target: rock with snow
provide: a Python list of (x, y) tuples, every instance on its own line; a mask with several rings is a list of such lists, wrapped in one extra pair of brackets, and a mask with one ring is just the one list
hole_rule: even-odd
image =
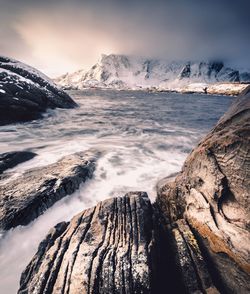
[(6, 230), (19, 225), (26, 225), (41, 214), (48, 208), (52, 206), (55, 202), (77, 190), (80, 184), (92, 176), (95, 166), (95, 162), (98, 154), (91, 152), (87, 152), (83, 153), (78, 153), (66, 156), (57, 162), (44, 167), (34, 168), (26, 171), (19, 176), (12, 179), (10, 178), (6, 181), (0, 182), (0, 230)]
[(204, 138), (188, 157), (181, 172), (174, 181), (167, 180), (158, 187), (157, 203), (174, 229), (181, 219), (188, 223), (209, 263), (209, 271), (214, 278), (219, 289), (223, 293), (249, 293), (250, 263), (250, 241), (249, 223), (250, 217), (249, 213), (250, 201), (249, 193), (250, 189), (250, 85), (237, 99), (211, 132)]
[(71, 108), (76, 106), (76, 104), (67, 93), (61, 90), (47, 77), (37, 70), (27, 65), (12, 59), (0, 56), (0, 125), (2, 125), (17, 122), (27, 121), (40, 118), (42, 113), (46, 111), (49, 108)]
[[(74, 73), (64, 75), (55, 80), (61, 86), (68, 89), (80, 89), (94, 87), (117, 89), (151, 89), (175, 91), (186, 92), (190, 91), (186, 87), (191, 84), (203, 84), (202, 89), (198, 86), (194, 87), (194, 91), (200, 92), (204, 92), (204, 88), (212, 84), (229, 82), (233, 91), (234, 85), (238, 85), (240, 81), (250, 82), (250, 78), (248, 78), (247, 72), (241, 73), (237, 70), (226, 66), (223, 62), (170, 62), (165, 60), (151, 59), (122, 55), (110, 54), (112, 55), (102, 55), (101, 59), (89, 70), (80, 70)], [(241, 89), (246, 86), (245, 84)]]

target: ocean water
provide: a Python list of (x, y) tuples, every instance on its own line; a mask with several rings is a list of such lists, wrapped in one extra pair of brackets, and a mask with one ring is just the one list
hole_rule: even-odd
[(36, 251), (39, 243), (45, 236), (51, 227), (61, 221), (69, 220), (77, 213), (88, 207), (95, 205), (99, 201), (111, 197), (120, 196), (129, 191), (146, 191), (153, 202), (156, 196), (156, 183), (162, 178), (178, 172), (189, 152), (217, 121), (229, 106), (234, 98), (231, 97), (166, 93), (151, 93), (136, 91), (87, 90), (89, 91), (70, 91), (70, 94), (81, 107), (68, 110), (62, 109), (50, 110), (44, 115), (44, 119), (26, 123), (0, 127), (0, 153), (17, 150), (30, 150), (39, 154), (35, 158), (10, 170), (13, 174), (12, 178), (17, 177), (27, 169), (55, 162), (65, 155), (91, 149), (101, 151), (101, 156), (98, 160), (94, 177), (81, 186), (79, 190), (59, 201), (41, 216), (25, 227), (20, 226), (2, 235), (0, 241), (0, 293), (12, 294), (17, 291), (21, 273)]

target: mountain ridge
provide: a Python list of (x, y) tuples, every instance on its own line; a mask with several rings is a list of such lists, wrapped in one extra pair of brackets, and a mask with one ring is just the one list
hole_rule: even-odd
[[(199, 91), (203, 92), (205, 88), (211, 85), (228, 83), (232, 84), (236, 84), (240, 91), (244, 89), (245, 86), (238, 87), (242, 83), (250, 83), (250, 72), (238, 70), (227, 66), (223, 61), (174, 61), (170, 62), (163, 59), (150, 59), (148, 58), (114, 54), (106, 55), (103, 54), (97, 63), (88, 70), (79, 70), (73, 73), (68, 73), (56, 79), (55, 82), (66, 89), (80, 89), (97, 87), (100, 88), (107, 88), (125, 90), (129, 89), (133, 90), (144, 89), (148, 89), (182, 91)], [(192, 90), (192, 85), (195, 86)]]

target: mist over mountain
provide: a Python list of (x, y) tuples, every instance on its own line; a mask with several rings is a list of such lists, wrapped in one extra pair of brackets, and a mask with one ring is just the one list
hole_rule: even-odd
[(108, 0), (99, 1), (95, 0), (83, 0), (62, 1), (53, 0), (35, 1), (1, 0), (0, 21), (0, 54), (12, 57), (32, 65), (51, 77), (55, 77), (66, 72), (72, 72), (82, 68), (86, 69), (93, 65), (102, 53), (109, 54), (113, 53), (118, 54), (143, 55), (149, 58), (176, 60), (209, 60), (213, 59), (227, 60), (234, 66), (239, 64), (245, 67), (250, 67), (249, 54), (250, 41), (249, 36), (250, 25), (249, 16), (250, 2), (246, 0), (231, 1), (223, 0), (200, 1), (196, 0), (185, 1), (159, 0), (116, 1)]
[(126, 55), (118, 55), (114, 54), (106, 55), (103, 54), (97, 63), (88, 70), (80, 70), (70, 74), (68, 73), (56, 79), (56, 82), (64, 88), (73, 89), (80, 89), (92, 87), (124, 89), (145, 89), (154, 87), (158, 89), (176, 90), (180, 88), (194, 83), (204, 87), (208, 84), (219, 83), (231, 83), (250, 82), (250, 72), (241, 71), (236, 68), (231, 68), (225, 63), (221, 61), (169, 61), (162, 59), (150, 59), (143, 57), (138, 57)]

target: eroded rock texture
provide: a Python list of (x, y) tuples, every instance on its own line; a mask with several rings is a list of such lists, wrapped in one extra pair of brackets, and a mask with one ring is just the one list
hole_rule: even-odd
[(51, 230), (44, 241), (40, 245), (38, 251), (22, 275), (18, 294), (31, 293), (43, 294), (51, 293), (154, 293), (153, 266), (155, 248), (155, 238), (153, 226), (153, 210), (146, 193), (140, 192), (131, 193), (123, 197), (110, 199), (100, 202), (96, 207), (85, 210), (73, 218), (70, 223), (61, 223)]
[(25, 172), (20, 176), (16, 178), (7, 180), (7, 182), (0, 183), (0, 229), (6, 230), (19, 225), (25, 225), (41, 214), (49, 207), (53, 205), (54, 203), (67, 195), (72, 194), (75, 190), (79, 188), (80, 183), (85, 181), (92, 176), (95, 165), (96, 155), (92, 152), (88, 153), (78, 153), (66, 156), (56, 163), (43, 167), (31, 169)]
[[(165, 181), (158, 190), (157, 203), (167, 219), (171, 224), (172, 228), (185, 220), (193, 232), (205, 258), (212, 278), (219, 290), (224, 293), (248, 293), (250, 290), (249, 286), (250, 258), (249, 210), (250, 172), (250, 87), (248, 87), (237, 99), (226, 114), (222, 117), (215, 127), (200, 143), (192, 152), (187, 159), (181, 172), (174, 181)], [(178, 230), (173, 233), (178, 240)]]

